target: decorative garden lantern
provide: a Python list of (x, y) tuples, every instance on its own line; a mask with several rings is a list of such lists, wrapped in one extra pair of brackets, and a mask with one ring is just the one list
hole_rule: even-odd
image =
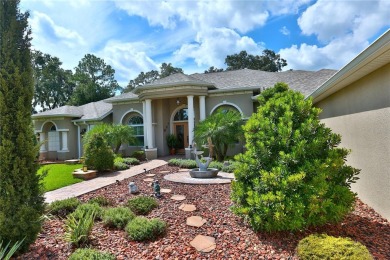
[(134, 182), (130, 182), (128, 186), (129, 188), (129, 193), (133, 194), (138, 193), (138, 188)]
[(88, 170), (87, 165), (83, 165), (83, 169), (82, 167), (83, 172), (87, 172)]

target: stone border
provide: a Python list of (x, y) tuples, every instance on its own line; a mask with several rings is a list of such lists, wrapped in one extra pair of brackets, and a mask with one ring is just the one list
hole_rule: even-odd
[(189, 173), (189, 171), (185, 171), (187, 172), (179, 172), (163, 176), (165, 177), (163, 178), (169, 181), (187, 184), (224, 184), (231, 183), (231, 182), (234, 178), (234, 174), (232, 173), (219, 172), (216, 178), (207, 178), (203, 179), (197, 178), (192, 178)]

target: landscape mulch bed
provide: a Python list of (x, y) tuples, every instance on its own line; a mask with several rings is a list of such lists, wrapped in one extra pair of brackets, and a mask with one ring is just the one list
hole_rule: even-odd
[[(88, 246), (103, 251), (107, 251), (116, 255), (118, 259), (298, 259), (295, 249), (300, 239), (312, 233), (325, 233), (335, 236), (349, 237), (364, 244), (369, 250), (375, 259), (390, 259), (390, 223), (361, 201), (357, 199), (355, 210), (345, 218), (342, 223), (315, 228), (296, 233), (286, 232), (271, 233), (255, 232), (239, 217), (235, 216), (228, 208), (233, 204), (230, 200), (230, 184), (216, 185), (193, 185), (183, 184), (166, 181), (160, 171), (167, 170), (174, 172), (179, 171), (178, 167), (163, 166), (148, 172), (156, 174), (155, 178), (159, 180), (161, 188), (171, 188), (172, 193), (163, 195), (159, 202), (159, 207), (153, 210), (147, 217), (152, 218), (158, 217), (166, 221), (169, 226), (166, 234), (154, 241), (142, 242), (134, 242), (127, 239), (124, 231), (106, 228), (99, 222), (95, 223), (91, 236), (91, 240)], [(44, 223), (42, 231), (34, 244), (30, 246), (30, 251), (18, 257), (18, 259), (67, 259), (74, 250), (63, 238), (64, 230), (64, 221), (54, 217)], [(145, 174), (141, 174), (131, 178), (79, 197), (80, 201), (87, 201), (91, 198), (98, 196), (103, 196), (113, 201), (115, 205), (122, 205), (135, 196), (128, 193), (128, 183), (133, 180), (140, 189), (140, 195), (151, 195), (153, 191), (149, 182), (144, 182)], [(216, 238), (216, 249), (208, 253), (200, 253), (189, 244), (198, 235), (210, 236)], [(208, 222), (199, 228), (186, 225), (186, 218), (193, 215), (203, 216)], [(193, 212), (184, 212), (178, 208), (183, 203), (196, 205), (197, 210)], [(169, 198), (175, 194), (187, 196), (184, 201), (174, 201)]]

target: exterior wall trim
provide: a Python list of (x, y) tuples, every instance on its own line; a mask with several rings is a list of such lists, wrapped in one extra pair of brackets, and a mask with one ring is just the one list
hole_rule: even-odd
[(122, 116), (120, 120), (120, 124), (123, 124), (123, 120), (127, 114), (132, 113), (134, 112), (139, 114), (144, 118), (143, 112), (142, 114), (139, 110), (136, 110), (132, 108), (131, 109), (125, 112)]
[(242, 117), (243, 115), (243, 113), (241, 109), (238, 105), (234, 104), (235, 103), (227, 102), (225, 99), (223, 102), (218, 104), (211, 109), (210, 115), (219, 107), (225, 105), (229, 105), (235, 107), (240, 113)]

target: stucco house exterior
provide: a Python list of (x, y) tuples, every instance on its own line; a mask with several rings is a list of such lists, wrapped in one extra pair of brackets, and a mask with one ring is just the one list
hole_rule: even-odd
[(363, 202), (367, 203), (383, 216), (390, 220), (390, 29), (380, 37), (344, 67), (324, 83), (310, 95), (315, 105), (323, 110), (320, 116), (322, 121), (335, 132), (342, 135), (342, 146), (352, 150), (352, 152), (348, 158), (348, 164), (361, 170), (360, 179), (352, 188)]
[[(108, 123), (129, 125), (134, 128), (139, 142), (134, 145), (122, 145), (121, 152), (129, 157), (135, 150), (145, 150), (148, 159), (168, 155), (169, 151), (166, 141), (166, 135), (173, 133), (179, 138), (179, 151), (190, 157), (190, 146), (193, 141), (193, 130), (196, 124), (204, 119), (218, 108), (235, 109), (245, 118), (246, 118), (256, 111), (257, 105), (256, 95), (266, 88), (272, 87), (276, 82), (285, 82), (293, 89), (308, 95), (334, 74), (335, 70), (303, 71), (268, 72), (246, 69), (213, 73), (187, 75), (178, 73), (137, 88), (132, 92), (126, 93), (104, 100), (77, 107), (73, 106), (65, 106), (36, 114), (32, 116), (36, 134), (43, 143), (40, 150), (40, 158), (65, 160), (81, 157), (83, 152), (82, 145), (82, 135), (95, 125), (103, 122)], [(243, 151), (242, 144), (238, 143), (228, 151), (232, 154)]]

